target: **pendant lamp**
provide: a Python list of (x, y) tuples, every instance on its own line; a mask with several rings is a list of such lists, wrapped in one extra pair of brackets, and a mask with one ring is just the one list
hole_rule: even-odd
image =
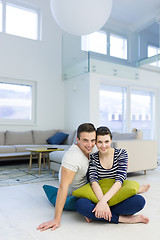
[(112, 0), (50, 0), (51, 10), (54, 18), (57, 24), (65, 31), (71, 34), (76, 35), (84, 35), (89, 34), (100, 29), (106, 22), (108, 19), (110, 15), (112, 7)]

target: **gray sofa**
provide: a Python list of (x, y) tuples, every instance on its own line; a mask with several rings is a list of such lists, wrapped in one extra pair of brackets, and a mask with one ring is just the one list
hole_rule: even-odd
[[(30, 152), (26, 150), (26, 148), (39, 147), (54, 147), (61, 148), (65, 150), (66, 150), (73, 144), (73, 140), (75, 136), (76, 131), (70, 131), (58, 129), (55, 129), (51, 130), (33, 130), (21, 132), (13, 131), (0, 131), (0, 161), (13, 160), (29, 158)], [(58, 132), (63, 132), (69, 134), (66, 140), (60, 145), (55, 145), (48, 144), (46, 140)]]

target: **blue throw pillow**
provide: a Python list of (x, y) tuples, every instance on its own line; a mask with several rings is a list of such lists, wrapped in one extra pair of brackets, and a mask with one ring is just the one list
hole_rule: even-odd
[[(44, 185), (43, 188), (48, 199), (51, 203), (55, 206), (57, 194), (58, 188), (48, 185)], [(74, 196), (68, 196), (66, 200), (66, 202), (64, 206), (64, 208), (65, 210), (76, 211), (75, 204), (78, 198)]]
[(61, 144), (65, 141), (69, 134), (68, 134), (61, 132), (57, 132), (56, 134), (46, 140), (48, 144)]

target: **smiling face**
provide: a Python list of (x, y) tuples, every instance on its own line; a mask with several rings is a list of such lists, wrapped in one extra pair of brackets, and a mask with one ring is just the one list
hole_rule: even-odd
[(98, 149), (101, 153), (106, 153), (111, 146), (112, 141), (110, 135), (108, 134), (106, 135), (98, 135), (96, 140), (96, 144)]
[(96, 139), (96, 132), (94, 131), (92, 132), (82, 132), (81, 131), (80, 136), (81, 137), (77, 138), (77, 144), (78, 146), (87, 157), (88, 157), (92, 150), (95, 145)]

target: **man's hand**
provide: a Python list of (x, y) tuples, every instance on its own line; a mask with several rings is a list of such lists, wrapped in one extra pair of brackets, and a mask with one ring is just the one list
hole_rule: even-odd
[(59, 222), (54, 219), (55, 220), (51, 220), (47, 222), (45, 222), (41, 224), (37, 227), (37, 230), (44, 231), (50, 228), (51, 228), (52, 231), (60, 227), (60, 222)]
[(51, 230), (55, 230), (55, 229), (60, 227), (60, 222), (63, 209), (67, 197), (68, 189), (69, 185), (71, 184), (74, 178), (76, 173), (75, 172), (65, 168), (65, 167), (62, 166), (61, 171), (61, 180), (57, 195), (55, 210), (55, 215), (54, 220), (48, 221), (43, 223), (38, 226), (37, 230), (43, 231), (48, 229), (51, 228)]
[(94, 208), (92, 212), (95, 212), (95, 216), (98, 218), (104, 218), (104, 219), (109, 221), (110, 223), (112, 215), (109, 207), (108, 203), (105, 202), (101, 200), (101, 201), (98, 202), (95, 208)]

